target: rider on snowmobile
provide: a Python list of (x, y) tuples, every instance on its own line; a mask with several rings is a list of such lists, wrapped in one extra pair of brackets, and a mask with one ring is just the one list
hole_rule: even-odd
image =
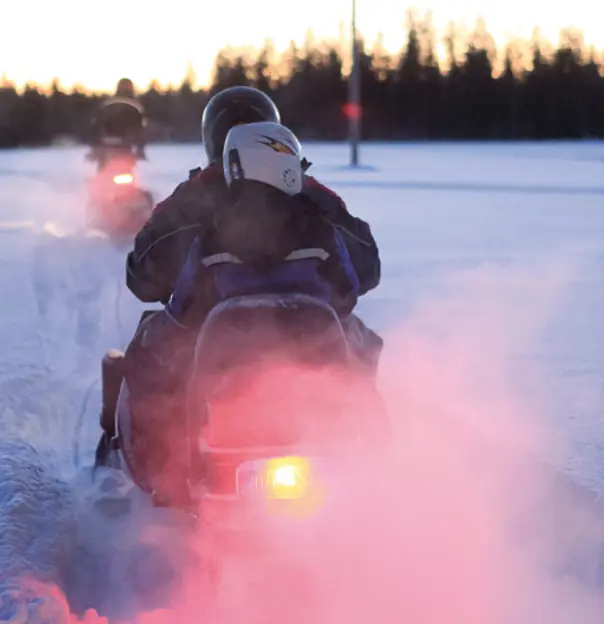
[(222, 208), (208, 228), (198, 231), (177, 281), (173, 294), (163, 311), (157, 312), (143, 320), (128, 348), (123, 363), (130, 397), (132, 428), (137, 431), (131, 456), (131, 469), (153, 484), (163, 479), (174, 481), (173, 458), (183, 455), (174, 449), (183, 441), (182, 418), (184, 391), (195, 343), (195, 337), (207, 314), (221, 300), (258, 291), (303, 293), (321, 298), (343, 317), (350, 314), (357, 302), (359, 282), (339, 230), (330, 223), (317, 205), (303, 193), (303, 169), (300, 143), (289, 129), (275, 122), (257, 122), (233, 127), (227, 135), (224, 148), (223, 173), (226, 184)]
[(134, 146), (136, 158), (145, 159), (145, 110), (136, 98), (134, 86), (131, 80), (127, 78), (123, 78), (118, 81), (115, 95), (102, 102), (92, 125), (92, 139), (91, 143), (92, 151), (90, 158), (97, 159), (102, 153), (107, 139), (117, 139), (120, 143), (119, 147), (123, 147), (130, 150)]
[[(136, 237), (134, 247), (127, 260), (127, 284), (132, 293), (143, 302), (167, 302), (172, 294), (179, 274), (195, 237), (211, 225), (217, 214), (221, 213), (227, 191), (222, 166), (224, 140), (230, 129), (236, 125), (264, 121), (280, 122), (280, 113), (271, 98), (261, 91), (252, 87), (237, 86), (222, 90), (211, 98), (204, 110), (201, 129), (208, 165), (191, 171), (188, 180), (180, 184), (168, 198), (158, 204), (147, 222)], [(377, 287), (380, 281), (381, 267), (378, 249), (368, 223), (351, 215), (340, 197), (305, 172), (311, 164), (304, 160), (303, 193), (339, 232), (359, 281), (358, 292), (360, 296)], [(345, 330), (363, 358), (367, 359), (369, 365), (375, 367), (382, 348), (382, 340), (355, 315), (351, 314), (343, 319)]]
[[(349, 315), (357, 303), (358, 279), (339, 231), (333, 227), (313, 202), (302, 193), (303, 169), (300, 142), (289, 129), (275, 122), (257, 122), (233, 127), (226, 136), (223, 160), (224, 177), (229, 190), (225, 197), (226, 201), (210, 228), (195, 238), (165, 310), (181, 326), (198, 329), (211, 309), (223, 299), (247, 293), (245, 289), (267, 287), (269, 291), (279, 285), (279, 291), (304, 292), (322, 298), (342, 317)], [(301, 249), (320, 262), (313, 266), (310, 275), (296, 273), (292, 278), (275, 276), (274, 271)], [(247, 278), (250, 266), (258, 274)], [(229, 265), (223, 272), (221, 265)], [(205, 284), (210, 279), (212, 286)]]

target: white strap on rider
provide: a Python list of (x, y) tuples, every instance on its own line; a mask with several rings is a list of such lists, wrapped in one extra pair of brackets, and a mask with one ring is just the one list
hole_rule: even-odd
[[(285, 261), (290, 261), (316, 258), (324, 261), (328, 259), (330, 255), (328, 252), (320, 248), (306, 248), (293, 251), (285, 259)], [(202, 263), (207, 267), (213, 266), (219, 264), (224, 264), (228, 263), (235, 264), (244, 264), (239, 258), (232, 254), (224, 251), (223, 253), (213, 254), (202, 259)]]

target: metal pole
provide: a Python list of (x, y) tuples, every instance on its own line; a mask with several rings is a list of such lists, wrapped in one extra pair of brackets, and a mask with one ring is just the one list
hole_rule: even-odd
[(359, 160), (359, 147), (361, 128), (360, 76), (359, 59), (359, 50), (356, 23), (356, 0), (352, 0), (352, 22), (351, 26), (352, 36), (352, 64), (349, 82), (349, 91), (348, 95), (349, 101), (348, 109), (349, 113), (349, 134), (351, 166), (358, 166)]

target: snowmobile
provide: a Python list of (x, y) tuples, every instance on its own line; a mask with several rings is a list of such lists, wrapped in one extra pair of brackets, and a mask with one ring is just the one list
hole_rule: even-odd
[(139, 158), (132, 150), (131, 146), (123, 143), (122, 139), (107, 137), (101, 146), (90, 153), (87, 158), (97, 164), (96, 174), (89, 184), (87, 210), (87, 227), (105, 232), (117, 246), (129, 245), (134, 236), (145, 223), (153, 208), (154, 204), (152, 194), (138, 185), (135, 172), (136, 163)]
[[(272, 566), (283, 556), (275, 530), (312, 540), (316, 523), (328, 508), (347, 460), (357, 464), (372, 446), (389, 444), (388, 418), (373, 377), (353, 354), (338, 316), (329, 305), (311, 296), (299, 294), (258, 294), (231, 298), (213, 307), (197, 334), (192, 365), (180, 407), (166, 420), (177, 423), (182, 443), (168, 461), (170, 478), (158, 484), (144, 470), (149, 449), (137, 447), (137, 429), (146, 422), (135, 414), (141, 408), (130, 391), (127, 371), (113, 366), (103, 370), (104, 405), (114, 403), (115, 411), (101, 415), (103, 434), (98, 445), (93, 472), (117, 473), (154, 506), (169, 508), (200, 528), (202, 561), (204, 608), (212, 612), (220, 596), (219, 587), (230, 562), (251, 558), (255, 565)], [(313, 572), (293, 567), (297, 579), (314, 591)], [(115, 398), (107, 395), (119, 387)]]
[(232, 298), (216, 305), (208, 315), (197, 336), (192, 367), (184, 396), (172, 421), (179, 419), (184, 445), (178, 452), (180, 483), (170, 483), (168, 490), (161, 491), (146, 476), (136, 446), (136, 427), (146, 419), (134, 417), (139, 406), (132, 400), (124, 370), (118, 372), (122, 384), (107, 383), (104, 369), (104, 393), (111, 387), (119, 387), (113, 422), (107, 422), (107, 414), (101, 416), (101, 426), (105, 432), (97, 449), (95, 466), (107, 466), (124, 471), (133, 482), (159, 505), (174, 506), (205, 514), (213, 501), (230, 502), (236, 507), (260, 501), (298, 500), (308, 496), (317, 457), (331, 457), (338, 447), (362, 445), (386, 437), (387, 418), (373, 378), (357, 361), (350, 348), (338, 317), (330, 306), (311, 296), (299, 294), (251, 295)]

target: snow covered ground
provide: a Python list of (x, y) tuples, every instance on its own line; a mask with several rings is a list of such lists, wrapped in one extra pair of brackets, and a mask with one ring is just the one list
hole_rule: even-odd
[[(450, 426), (456, 420), (494, 439), (507, 435), (522, 446), (524, 437), (492, 425), (490, 409), (475, 410), (475, 405), (498, 407), (504, 395), (548, 436), (539, 446), (539, 455), (597, 493), (604, 491), (604, 315), (604, 143), (553, 144), (420, 144), (363, 146), (361, 170), (348, 169), (346, 146), (309, 144), (306, 155), (314, 163), (310, 172), (342, 195), (353, 213), (369, 221), (381, 250), (383, 273), (381, 286), (362, 300), (359, 314), (388, 340), (383, 363), (384, 392), (395, 403), (403, 401), (392, 386), (404, 387), (418, 413), (427, 407), (413, 394), (430, 395)], [(78, 228), (85, 200), (85, 179), (92, 172), (81, 148), (0, 151), (0, 332), (0, 432), (7, 443), (0, 447), (0, 471), (17, 471), (8, 458), (34, 452), (10, 440), (23, 440), (34, 446), (53, 475), (51, 481), (58, 493), (38, 498), (42, 507), (61, 494), (59, 475), (72, 478), (75, 442), (79, 459), (89, 463), (96, 435), (99, 360), (106, 348), (125, 346), (142, 308), (121, 285), (124, 255), (96, 237), (76, 244), (46, 267), (62, 281), (57, 302), (42, 319), (34, 296), (33, 253), (45, 225), (65, 234)], [(202, 146), (156, 146), (149, 149), (149, 161), (140, 165), (140, 177), (157, 199), (166, 196), (190, 169), (203, 163)], [(6, 514), (0, 509), (0, 589), (7, 561), (19, 557), (1, 530), (15, 522), (14, 498), (0, 483), (0, 504), (7, 502)], [(91, 318), (83, 320), (101, 331), (78, 336), (77, 321), (65, 305), (83, 286), (92, 292)], [(58, 528), (51, 534), (56, 543), (41, 545), (43, 552), (61, 551), (63, 536)], [(471, 420), (460, 414), (475, 411)]]

